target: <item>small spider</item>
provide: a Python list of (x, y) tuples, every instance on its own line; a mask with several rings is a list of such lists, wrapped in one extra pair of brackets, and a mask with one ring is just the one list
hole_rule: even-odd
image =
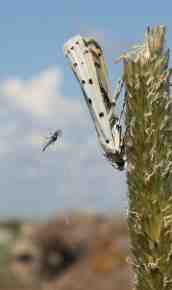
[(46, 150), (47, 148), (48, 147), (52, 144), (56, 142), (58, 138), (58, 137), (62, 136), (62, 130), (59, 129), (57, 130), (49, 137), (48, 138), (49, 140), (45, 145), (42, 150), (42, 152)]

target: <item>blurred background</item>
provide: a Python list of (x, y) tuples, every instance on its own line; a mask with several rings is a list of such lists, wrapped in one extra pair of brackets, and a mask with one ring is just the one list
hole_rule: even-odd
[[(164, 5), (161, 1), (104, 1), (57, 1), (53, 0), (47, 1), (4, 1), (0, 0), (0, 34), (1, 38), (0, 63), (0, 189), (0, 289), (60, 289), (64, 290), (81, 289), (131, 289), (132, 285), (131, 263), (128, 262), (129, 250), (126, 218), (127, 206), (127, 190), (126, 173), (114, 170), (103, 157), (96, 138), (96, 134), (80, 89), (63, 55), (63, 44), (71, 37), (77, 34), (96, 38), (104, 50), (109, 70), (109, 76), (113, 88), (122, 71), (121, 64), (113, 64), (113, 60), (133, 45), (142, 41), (146, 25), (165, 24), (168, 28), (168, 47), (172, 47), (172, 23), (171, 16), (172, 2), (167, 0)], [(44, 137), (57, 129), (63, 129), (62, 141), (42, 154), (41, 149), (45, 141)]]

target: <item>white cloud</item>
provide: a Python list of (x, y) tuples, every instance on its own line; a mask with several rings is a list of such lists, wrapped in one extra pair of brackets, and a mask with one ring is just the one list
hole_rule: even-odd
[(32, 78), (27, 80), (23, 80), (19, 78), (4, 80), (1, 84), (0, 93), (9, 101), (10, 105), (14, 105), (19, 110), (33, 114), (36, 117), (45, 117), (57, 111), (61, 110), (61, 112), (66, 111), (68, 112), (72, 110), (75, 114), (80, 110), (78, 104), (71, 103), (64, 98), (61, 91), (62, 81), (62, 76), (58, 68), (50, 67)]
[(49, 114), (52, 108), (52, 101), (57, 87), (60, 83), (60, 75), (58, 70), (49, 70), (40, 73), (39, 75), (30, 80), (12, 79), (7, 80), (2, 83), (1, 90), (2, 94), (6, 96), (9, 99), (10, 103), (15, 104), (17, 108), (21, 110), (30, 112), (36, 115), (43, 115)]

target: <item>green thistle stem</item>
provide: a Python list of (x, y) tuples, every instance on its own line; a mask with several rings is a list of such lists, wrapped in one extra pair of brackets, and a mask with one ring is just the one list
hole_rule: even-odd
[(147, 30), (144, 43), (141, 48), (133, 55), (125, 54), (124, 61), (124, 79), (126, 90), (127, 109), (126, 116), (126, 127), (128, 128), (126, 140), (126, 146), (128, 166), (127, 172), (129, 197), (129, 209), (128, 220), (133, 258), (134, 269), (136, 276), (136, 289), (141, 290), (165, 290), (172, 289), (172, 100), (170, 96), (170, 79), (171, 71), (168, 67), (169, 59), (169, 50), (165, 51), (164, 47), (166, 30), (164, 26), (159, 26)]

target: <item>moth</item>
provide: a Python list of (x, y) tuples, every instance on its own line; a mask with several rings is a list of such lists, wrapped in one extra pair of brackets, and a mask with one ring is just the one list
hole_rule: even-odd
[(70, 66), (75, 76), (79, 83), (96, 130), (99, 142), (107, 159), (111, 162), (113, 166), (120, 170), (123, 170), (125, 165), (125, 156), (124, 144), (122, 136), (122, 127), (119, 121), (119, 117), (115, 111), (116, 101), (119, 96), (122, 85), (120, 86), (116, 93), (115, 97), (112, 96), (110, 84), (109, 82), (107, 69), (102, 49), (96, 40), (92, 38), (84, 38), (79, 35), (67, 41), (64, 46), (64, 55), (68, 58)]

